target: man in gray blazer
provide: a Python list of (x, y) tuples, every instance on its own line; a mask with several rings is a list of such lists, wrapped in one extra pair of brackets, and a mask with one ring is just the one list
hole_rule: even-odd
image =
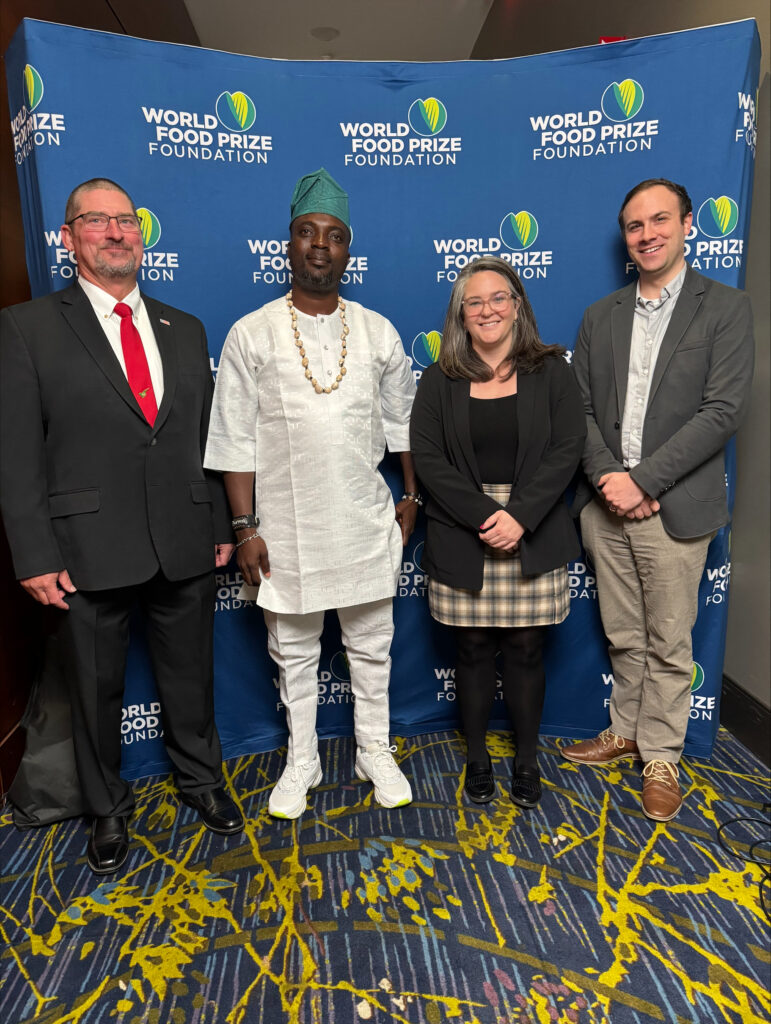
[(750, 304), (745, 294), (697, 274), (685, 262), (684, 245), (692, 223), (692, 203), (684, 187), (664, 179), (648, 179), (626, 195), (618, 219), (629, 254), (639, 270), (639, 280), (597, 302), (586, 311), (574, 354), (574, 369), (584, 397), (588, 434), (582, 462), (588, 481), (577, 497), (584, 543), (596, 569), (599, 603), (614, 675), (609, 727), (597, 737), (562, 749), (565, 757), (576, 763), (597, 765), (628, 757), (644, 761), (642, 803), (646, 816), (664, 822), (676, 816), (682, 803), (677, 770), (688, 723), (692, 669), (691, 631), (697, 617), (698, 589), (710, 540), (728, 520), (723, 450), (748, 407), (754, 350)]
[(74, 287), (2, 311), (0, 326), (0, 503), (17, 576), (23, 588), (57, 617), (57, 637), (70, 690), (75, 756), (84, 805), (94, 817), (86, 858), (95, 874), (109, 874), (120, 868), (128, 853), (127, 821), (134, 802), (130, 785), (119, 776), (121, 711), (130, 611), (138, 603), (146, 613), (148, 643), (162, 705), (164, 735), (183, 801), (195, 807), (206, 826), (224, 834), (242, 829), (241, 813), (222, 787), (221, 750), (213, 713), (212, 624), (216, 565), (226, 565), (234, 547), (222, 483), (205, 475), (202, 464), (213, 386), (204, 330), (198, 319), (141, 294), (136, 283), (144, 247), (135, 206), (124, 190), (108, 179), (93, 179), (77, 187), (68, 200), (61, 240), (77, 257), (79, 277)]

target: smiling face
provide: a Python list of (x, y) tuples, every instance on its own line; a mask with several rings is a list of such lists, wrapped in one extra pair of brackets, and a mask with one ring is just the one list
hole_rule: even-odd
[(483, 359), (498, 357), (500, 353), (508, 352), (511, 345), (513, 327), (517, 317), (520, 300), (512, 296), (509, 283), (502, 275), (492, 271), (481, 271), (468, 278), (463, 297), (463, 323), (470, 337), (472, 346)]
[(295, 285), (305, 292), (320, 294), (335, 292), (346, 269), (349, 255), (349, 231), (343, 222), (331, 215), (320, 213), (308, 213), (295, 218), (290, 227), (290, 240), (288, 248), (288, 255)]
[(636, 194), (623, 210), (624, 238), (631, 258), (638, 268), (642, 288), (648, 287), (655, 294), (678, 274), (684, 265), (684, 251), (685, 239), (691, 228), (692, 214), (681, 217), (680, 201), (677, 195), (665, 186), (657, 185)]
[[(143, 243), (141, 231), (124, 231), (119, 225), (115, 217), (135, 214), (131, 202), (126, 194), (116, 190), (95, 188), (81, 193), (73, 217), (79, 217), (62, 226), (62, 240), (67, 249), (74, 252), (80, 276), (121, 299), (134, 288), (143, 253)], [(100, 212), (112, 217), (107, 228), (99, 231), (88, 227), (79, 215), (88, 212)]]

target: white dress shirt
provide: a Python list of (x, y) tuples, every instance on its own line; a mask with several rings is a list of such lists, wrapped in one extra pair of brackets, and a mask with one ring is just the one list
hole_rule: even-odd
[(650, 396), (651, 382), (662, 342), (684, 282), (687, 266), (685, 265), (675, 278), (662, 288), (658, 298), (651, 300), (641, 297), (639, 281), (637, 287), (630, 352), (628, 377), (621, 431), (621, 448), (625, 469), (631, 469), (638, 465), (642, 457), (642, 441), (644, 421)]
[[(293, 334), (289, 309), (283, 296), (241, 319), (229, 332), (220, 360), (204, 465), (211, 470), (255, 473), (255, 509), (270, 558), (271, 576), (260, 583), (257, 604), (276, 613), (300, 614), (366, 603), (394, 596), (402, 555), (401, 530), (396, 522), (392, 494), (377, 468), (387, 447), (394, 452), (409, 451), (409, 418), (415, 391), (413, 375), (398, 334), (388, 320), (354, 302), (346, 302), (345, 316), (349, 329), (345, 375), (336, 391), (318, 395), (306, 378)], [(341, 349), (341, 320), (338, 312), (314, 317), (297, 311), (298, 327), (312, 373), (324, 387), (336, 380)]]
[[(134, 323), (139, 333), (145, 351), (157, 406), (160, 407), (163, 394), (163, 370), (160, 352), (138, 285), (121, 301), (132, 309)], [(120, 334), (121, 319), (114, 311), (117, 300), (102, 288), (80, 277), (78, 283), (85, 293), (100, 322), (109, 343), (119, 361), (122, 371), (126, 376), (126, 369)]]

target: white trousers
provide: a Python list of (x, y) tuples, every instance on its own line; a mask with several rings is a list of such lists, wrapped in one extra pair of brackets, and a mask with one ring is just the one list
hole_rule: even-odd
[[(317, 753), (316, 719), (318, 698), (318, 671), (324, 615), (324, 610), (303, 615), (285, 614), (264, 610), (270, 655), (278, 667), (280, 697), (285, 706), (289, 731), (287, 761), (289, 765), (313, 760)], [(394, 629), (391, 597), (383, 600), (337, 609), (349, 667), (354, 704), (354, 731), (358, 747), (365, 747), (374, 742), (389, 742), (389, 714), (388, 691), (391, 664), (390, 651)]]

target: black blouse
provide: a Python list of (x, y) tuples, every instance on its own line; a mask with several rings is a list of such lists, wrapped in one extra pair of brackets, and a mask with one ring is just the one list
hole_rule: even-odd
[(518, 445), (517, 394), (491, 399), (471, 398), (469, 412), (471, 439), (481, 479), (487, 484), (511, 483), (514, 477)]

